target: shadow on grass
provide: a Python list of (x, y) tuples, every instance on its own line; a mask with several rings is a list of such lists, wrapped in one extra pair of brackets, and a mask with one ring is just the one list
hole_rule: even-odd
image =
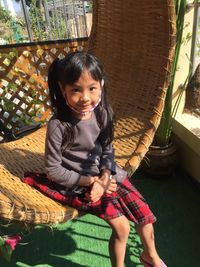
[(44, 227), (39, 227), (35, 229), (29, 234), (25, 234), (22, 239), (21, 244), (18, 244), (15, 251), (13, 253), (10, 264), (4, 260), (5, 259), (0, 258), (0, 266), (8, 267), (15, 266), (42, 266), (65, 267), (63, 266), (72, 267), (80, 267), (85, 265), (78, 264), (66, 259), (65, 260), (66, 255), (73, 253), (77, 247), (75, 242), (70, 235), (71, 235), (71, 228), (69, 231), (63, 230), (57, 230)]

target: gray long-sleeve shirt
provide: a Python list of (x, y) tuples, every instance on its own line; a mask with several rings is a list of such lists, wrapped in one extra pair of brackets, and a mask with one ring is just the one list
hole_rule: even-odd
[(126, 172), (118, 167), (116, 165), (114, 161), (114, 152), (111, 144), (103, 147), (98, 137), (101, 131), (98, 125), (96, 117), (93, 111), (91, 118), (87, 120), (78, 120), (74, 118), (72, 121), (74, 132), (74, 141), (71, 147), (62, 151), (62, 144), (65, 130), (65, 126), (57, 119), (52, 117), (48, 124), (46, 137), (45, 156), (45, 165), (48, 178), (65, 187), (66, 188), (72, 188), (76, 186), (81, 176), (94, 176), (99, 175), (102, 169), (109, 169), (116, 179), (117, 181), (121, 181), (126, 177)]

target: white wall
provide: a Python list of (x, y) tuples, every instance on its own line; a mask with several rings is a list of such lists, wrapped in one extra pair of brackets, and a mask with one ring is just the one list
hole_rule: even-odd
[[(173, 131), (175, 135), (175, 140), (177, 144), (182, 167), (195, 179), (200, 183), (200, 170), (199, 166), (200, 164), (200, 139), (191, 132), (188, 127), (192, 125), (187, 125), (185, 121), (184, 124), (181, 119), (185, 101), (185, 92), (184, 92), (178, 112), (176, 117), (173, 123)], [(183, 84), (189, 72), (189, 66), (190, 62), (189, 60), (191, 53), (191, 46), (192, 42), (191, 38), (188, 42), (183, 43), (181, 47), (180, 54), (174, 87), (174, 100), (175, 100), (179, 90), (178, 89), (181, 84)], [(185, 25), (183, 35), (185, 37), (192, 34), (193, 28), (194, 8), (185, 15)], [(199, 127), (199, 125), (195, 125), (195, 127)]]

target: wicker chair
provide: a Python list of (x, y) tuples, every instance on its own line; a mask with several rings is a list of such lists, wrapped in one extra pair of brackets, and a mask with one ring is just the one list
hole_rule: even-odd
[[(174, 51), (175, 29), (175, 16), (173, 0), (157, 1), (144, 0), (140, 1), (98, 0), (94, 1), (93, 22), (92, 30), (87, 49), (99, 57), (105, 66), (108, 75), (109, 85), (109, 97), (116, 115), (116, 119), (114, 144), (117, 163), (128, 171), (130, 177), (138, 167), (152, 141), (161, 117)], [(11, 220), (23, 221), (34, 224), (43, 223), (56, 223), (63, 222), (76, 216), (78, 212), (73, 208), (64, 206), (45, 196), (35, 189), (21, 182), (20, 178), (24, 171), (44, 171), (43, 161), (45, 126), (18, 140), (0, 144), (0, 218)]]

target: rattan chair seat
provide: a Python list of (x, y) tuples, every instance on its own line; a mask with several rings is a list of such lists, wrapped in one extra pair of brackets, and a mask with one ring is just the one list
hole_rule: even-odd
[[(113, 107), (116, 117), (114, 145), (116, 154), (116, 160), (119, 165), (127, 169), (130, 176), (134, 173), (148, 149), (153, 139), (156, 130), (159, 124), (163, 108), (174, 51), (175, 29), (175, 21), (173, 0), (159, 1), (151, 1), (147, 0), (141, 1), (98, 0), (94, 1), (93, 24), (88, 46), (88, 51), (98, 56), (105, 66), (109, 83), (109, 98)], [(25, 221), (31, 223), (39, 223), (62, 222), (77, 215), (77, 211), (69, 207), (65, 207), (48, 198), (29, 186), (21, 182), (20, 179), (25, 171), (44, 171), (43, 160), (45, 127), (17, 141), (6, 143), (0, 145), (0, 218)]]
[(26, 221), (28, 223), (33, 223), (37, 224), (42, 223), (57, 223), (65, 221), (74, 217), (77, 215), (77, 211), (70, 207), (66, 207), (45, 196), (37, 190), (22, 182), (20, 178), (22, 178), (24, 173), (29, 171), (44, 172), (44, 159), (43, 157), (44, 149), (45, 131), (46, 127), (42, 127), (42, 128), (27, 136), (16, 141), (0, 144), (0, 161), (1, 165), (0, 172), (0, 217), (10, 220)]

